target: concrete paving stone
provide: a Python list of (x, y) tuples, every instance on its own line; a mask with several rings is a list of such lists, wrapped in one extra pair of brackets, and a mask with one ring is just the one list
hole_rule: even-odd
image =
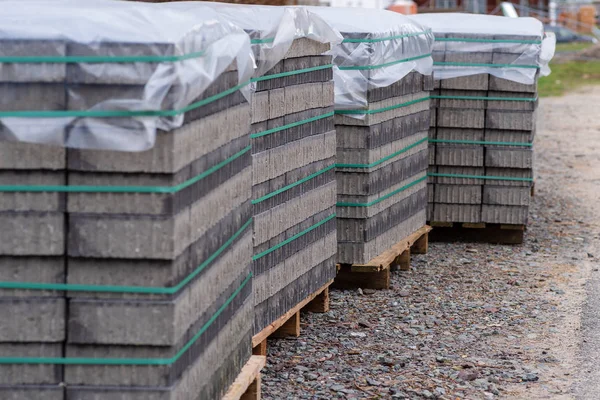
[[(9, 256), (2, 256), (0, 259), (0, 282), (23, 282), (46, 283), (64, 283), (66, 275), (64, 257), (47, 257), (21, 256), (17, 257)], [(36, 297), (61, 297), (63, 293), (51, 290), (4, 289), (0, 289), (0, 297), (20, 297), (24, 298), (33, 296)]]
[[(425, 130), (386, 144), (378, 148), (369, 149), (343, 148), (338, 147), (336, 155), (338, 164), (354, 164), (369, 165), (380, 161), (390, 156), (389, 161), (395, 160), (409, 156), (417, 151), (427, 148), (427, 142), (423, 142), (419, 145), (403, 153), (393, 155), (420, 141), (428, 138), (428, 131)], [(379, 167), (383, 166), (380, 163)]]
[[(499, 100), (489, 100), (487, 103), (487, 110), (504, 110), (527, 111), (535, 111), (538, 105), (538, 101), (521, 101)], [(536, 98), (536, 96), (529, 93), (520, 92), (492, 91), (487, 92), (489, 97), (514, 98), (520, 98), (527, 99)]]
[[(3, 63), (0, 69), (0, 82), (29, 83), (37, 82), (60, 83), (64, 82), (66, 75), (66, 64), (62, 63)], [(6, 57), (29, 56), (66, 56), (66, 42), (59, 40), (35, 40), (13, 39), (2, 39), (0, 42), (0, 56)]]
[[(13, 211), (17, 212), (26, 211), (36, 211), (45, 212), (58, 211), (65, 212), (65, 208), (66, 194), (57, 192), (21, 192), (0, 192), (0, 211)], [(66, 184), (66, 175), (64, 171), (48, 171), (0, 170), (0, 186), (7, 185), (43, 186), (54, 185), (62, 186)]]
[(484, 204), (482, 207), (482, 222), (488, 223), (509, 224), (526, 225), (528, 221), (528, 206), (517, 206), (495, 205), (488, 205)]
[(174, 259), (234, 208), (238, 207), (251, 197), (251, 166), (247, 168), (204, 196), (199, 200), (170, 217), (141, 215), (71, 213), (69, 219), (68, 254), (72, 257), (122, 258), (137, 259)]
[[(490, 43), (480, 42), (473, 44), (472, 42), (460, 41), (453, 41), (451, 42), (446, 42), (446, 46), (445, 51), (450, 53), (455, 52), (471, 54), (472, 53), (478, 54), (483, 53), (483, 54), (490, 53), (494, 50), (494, 44)], [(447, 32), (444, 37), (456, 39), (491, 39), (490, 35), (459, 32)], [(439, 33), (435, 33), (436, 38), (439, 37)]]
[(533, 162), (534, 154), (532, 148), (522, 147), (494, 146), (486, 146), (485, 153), (485, 167), (514, 168), (524, 169), (533, 168)]
[(495, 142), (518, 143), (532, 143), (534, 138), (535, 131), (523, 131), (503, 130), (485, 129), (485, 136), (484, 140), (487, 142)]
[[(107, 389), (118, 390), (128, 394), (125, 398), (148, 399), (193, 399), (198, 397), (184, 397), (183, 393), (198, 393), (201, 389), (190, 385), (194, 382), (210, 382), (220, 365), (229, 358), (228, 354), (233, 349), (239, 349), (241, 353), (237, 357), (242, 356), (237, 367), (236, 375), (251, 353), (251, 334), (253, 314), (252, 309), (253, 305), (251, 287), (247, 284), (217, 318), (189, 348), (186, 353), (172, 364), (151, 366), (137, 365), (65, 365), (65, 382), (68, 387), (90, 396), (95, 390), (103, 394), (93, 398), (106, 399)], [(152, 346), (66, 345), (66, 357), (114, 358), (172, 358), (191, 338), (191, 336), (177, 346)], [(162, 397), (131, 397), (139, 391), (143, 392), (162, 391)], [(90, 398), (85, 396), (78, 399), (86, 400)], [(200, 324), (197, 329), (202, 329)]]
[[(526, 178), (530, 179), (533, 178), (533, 170), (530, 168), (526, 169), (508, 168), (497, 168), (489, 167), (485, 169), (485, 175), (492, 177)], [(496, 186), (520, 186), (531, 187), (532, 183), (531, 181), (516, 181), (504, 180), (486, 179), (485, 185)]]
[(61, 83), (0, 83), (0, 90), (3, 94), (0, 98), (0, 105), (3, 111), (58, 111), (63, 110), (67, 107), (64, 85)]
[(66, 148), (47, 145), (8, 141), (2, 141), (0, 144), (0, 169), (17, 170), (36, 170), (40, 169), (49, 170), (64, 170), (66, 165)]
[[(481, 176), (485, 176), (485, 171), (483, 167), (452, 166), (437, 166), (437, 173), (442, 174), (462, 175)], [(435, 183), (442, 184), (472, 185), (484, 185), (484, 179), (472, 178), (444, 177), (435, 177)]]
[(433, 144), (429, 144), (428, 149), (428, 164), (431, 165), (435, 165), (435, 145)]
[(535, 127), (537, 119), (537, 112), (533, 111), (503, 111), (489, 110), (486, 112), (485, 125), (486, 129), (515, 130), (533, 130)]
[[(439, 99), (439, 108), (444, 109), (472, 109), (474, 110), (485, 109), (487, 104), (487, 100), (475, 100), (453, 99)], [(458, 97), (462, 96), (479, 97), (487, 97), (487, 90), (469, 90), (447, 89), (443, 89), (439, 92), (441, 96), (451, 96)]]
[(434, 207), (433, 219), (430, 221), (443, 222), (452, 222), (475, 223), (483, 222), (482, 219), (482, 205), (458, 204), (450, 204), (436, 203)]
[(428, 203), (430, 203), (434, 202), (434, 190), (436, 185), (432, 183), (428, 183), (427, 186), (428, 199)]
[[(458, 128), (448, 128), (440, 127), (436, 129), (437, 133), (436, 139), (441, 140), (449, 140), (480, 141), (484, 140), (484, 129)], [(441, 146), (443, 144), (436, 144), (436, 146), (439, 145)]]
[(531, 202), (531, 190), (527, 187), (517, 187), (495, 186), (485, 185), (483, 188), (483, 203), (491, 205), (504, 205), (525, 206), (529, 206)]
[(425, 225), (426, 221), (426, 203), (422, 211), (409, 218), (394, 228), (389, 230), (375, 239), (365, 243), (350, 243), (338, 242), (338, 263), (347, 264), (363, 264), (384, 252), (403, 238), (408, 236)]
[(494, 44), (493, 48), (495, 53), (507, 53), (518, 54), (529, 53), (534, 51), (535, 45), (528, 43), (504, 43), (500, 41), (538, 41), (541, 39), (537, 36), (517, 35), (493, 35), (493, 39), (499, 41)]
[[(60, 384), (63, 380), (63, 369), (62, 365), (56, 364), (2, 364), (0, 367), (0, 385), (43, 385)], [(58, 358), (63, 356), (63, 343), (0, 343), (0, 353), (2, 357), (45, 358)], [(4, 399), (2, 391), (0, 388), (0, 398)]]
[[(282, 108), (283, 101), (270, 101), (270, 99), (275, 100), (278, 93), (283, 99), (284, 95), (284, 91), (282, 87), (281, 89), (275, 89), (277, 90), (257, 92), (253, 93), (251, 99), (251, 121), (253, 124), (258, 122), (265, 121), (271, 118), (270, 114), (271, 110), (270, 107), (275, 107)], [(282, 110), (278, 113), (283, 113), (286, 111)]]
[(183, 340), (188, 331), (201, 318), (208, 320), (211, 307), (217, 307), (215, 303), (221, 294), (231, 289), (230, 293), (236, 289), (231, 286), (238, 279), (245, 266), (250, 264), (252, 255), (251, 231), (248, 230), (210, 265), (208, 269), (178, 292), (173, 299), (159, 300), (130, 299), (126, 300), (111, 299), (75, 298), (69, 299), (68, 342), (72, 344), (160, 346), (175, 346)]
[[(476, 74), (474, 75), (465, 76), (454, 78), (444, 79), (440, 81), (441, 89), (465, 90), (472, 91), (488, 91), (489, 74)], [(478, 63), (480, 62), (487, 63), (491, 62), (491, 55), (482, 57), (476, 57), (472, 60), (467, 54), (462, 54), (456, 57), (451, 54), (446, 54), (445, 62), (463, 62)], [(467, 67), (459, 67), (463, 69)], [(479, 60), (485, 60), (483, 61), (477, 61)]]
[(220, 112), (199, 120), (184, 125), (172, 131), (157, 131), (156, 141), (152, 149), (142, 152), (125, 152), (101, 150), (90, 150), (68, 149), (68, 167), (70, 171), (88, 171), (158, 173), (176, 173), (194, 161), (232, 141), (248, 134), (249, 130), (249, 122), (250, 106), (246, 103)]
[(0, 212), (0, 226), (2, 226), (2, 230), (0, 230), (0, 255), (21, 256), (59, 256), (64, 254), (65, 222), (65, 214), (61, 212)]
[(66, 299), (57, 297), (53, 298), (43, 297), (39, 298), (35, 297), (19, 298), (4, 297), (0, 299), (0, 342), (10, 342), (23, 343), (40, 342), (53, 343), (65, 341), (66, 336)]
[(512, 53), (503, 53), (495, 52), (493, 53), (492, 62), (494, 64), (512, 65), (527, 66), (537, 66), (539, 61), (538, 58), (539, 56), (537, 52), (533, 51), (528, 52), (516, 54)]
[(433, 102), (436, 101), (440, 101), (438, 100), (431, 100), (432, 102), (432, 108), (430, 112), (430, 128), (434, 128), (437, 127), (437, 108), (433, 108)]
[(436, 144), (436, 165), (451, 166), (469, 166), (478, 167), (484, 165), (484, 150), (482, 145), (465, 145), (443, 144)]
[(5, 386), (0, 386), (0, 397), (4, 400), (65, 400), (65, 388), (61, 385), (7, 385)]
[(520, 83), (507, 79), (500, 78), (492, 75), (490, 75), (489, 80), (489, 91), (498, 91), (518, 93), (527, 93), (532, 94), (537, 93), (538, 84), (537, 83), (537, 78), (535, 79), (533, 84), (524, 84)]
[(435, 197), (434, 202), (437, 203), (460, 204), (482, 204), (482, 185), (453, 185), (435, 184)]
[(443, 109), (441, 108), (437, 110), (437, 127), (444, 127), (467, 128), (480, 129), (486, 126), (485, 110), (481, 109)]
[(318, 56), (323, 54), (331, 49), (331, 45), (328, 43), (321, 43), (317, 41), (306, 38), (300, 38), (294, 40), (285, 55), (283, 59), (290, 58), (302, 57), (311, 56)]

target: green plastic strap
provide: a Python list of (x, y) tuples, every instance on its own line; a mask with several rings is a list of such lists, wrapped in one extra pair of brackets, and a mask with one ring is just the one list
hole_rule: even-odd
[(270, 193), (257, 199), (251, 201), (252, 204), (257, 204), (295, 187), (304, 183), (335, 168), (335, 163), (325, 168), (310, 175), (295, 182)]
[(370, 70), (375, 69), (382, 68), (398, 64), (426, 58), (431, 56), (431, 53), (413, 57), (381, 64), (376, 65), (358, 66), (343, 66), (337, 67), (341, 70)]
[(395, 195), (427, 179), (427, 175), (423, 177), (419, 178), (412, 182), (394, 191), (387, 194), (376, 200), (372, 201), (368, 203), (354, 203), (338, 202), (337, 205), (339, 207), (370, 207)]
[(488, 145), (512, 146), (532, 147), (533, 145), (532, 143), (516, 142), (515, 143), (511, 142), (504, 142), (484, 141), (462, 140), (450, 140), (434, 139), (430, 139), (430, 143), (439, 143), (462, 144)]
[(174, 62), (203, 57), (206, 51), (200, 51), (187, 54), (175, 56), (126, 56), (0, 56), (0, 63), (125, 63), (140, 62), (149, 63)]
[(206, 105), (233, 93), (248, 85), (251, 81), (248, 81), (202, 100), (193, 103), (180, 109), (170, 110), (83, 110), (79, 111), (75, 110), (45, 111), (0, 111), (0, 118), (12, 117), (21, 118), (71, 118), (75, 117), (104, 118), (127, 117), (173, 117)]
[(20, 282), (0, 282), (0, 289), (11, 289), (44, 290), (74, 291), (89, 292), (122, 293), (155, 294), (164, 294), (168, 295), (177, 293), (183, 288), (200, 273), (222, 253), (251, 225), (253, 219), (249, 219), (246, 223), (217, 250), (191, 273), (176, 285), (171, 287), (153, 287), (131, 286), (99, 285), (71, 284), (58, 284), (42, 283)]
[(275, 42), (274, 41), (275, 38), (265, 38), (263, 39), (251, 39), (251, 44), (263, 44)]
[(429, 139), (426, 137), (394, 153), (382, 158), (379, 160), (369, 164), (336, 164), (336, 168), (371, 168), (383, 163), (419, 145), (423, 143), (428, 142)]
[(71, 186), (53, 185), (6, 185), (0, 186), (0, 192), (56, 192), (79, 193), (149, 193), (172, 194), (176, 193), (194, 184), (220, 169), (243, 155), (251, 150), (251, 146), (249, 145), (234, 155), (207, 170), (192, 178), (175, 186), (170, 187), (136, 186), (95, 186), (75, 185)]
[(465, 174), (449, 174), (433, 173), (429, 173), (428, 176), (435, 177), (461, 178), (472, 179), (481, 179), (494, 180), (515, 181), (532, 182), (533, 178), (506, 177), (490, 176), (467, 175)]
[(519, 44), (542, 44), (541, 40), (523, 40), (501, 39), (487, 39), (465, 38), (455, 38), (449, 37), (451, 38), (436, 38), (435, 41), (440, 42), (462, 42), (485, 43), (498, 43)]
[(380, 38), (368, 39), (358, 39), (348, 38), (343, 40), (343, 43), (375, 43), (385, 41), (400, 39), (411, 37), (419, 36), (431, 33), (431, 30), (424, 31), (406, 34), (394, 36)]
[(58, 357), (54, 358), (46, 357), (0, 357), (0, 364), (49, 364), (72, 365), (170, 365), (174, 363), (184, 355), (189, 349), (216, 320), (219, 316), (226, 308), (239, 294), (252, 278), (252, 273), (250, 273), (236, 290), (232, 294), (227, 300), (190, 340), (186, 343), (184, 347), (180, 350), (172, 358), (73, 358), (64, 358)]
[(308, 228), (270, 248), (252, 257), (253, 261), (263, 257), (293, 241), (304, 235), (317, 228), (336, 217), (335, 212), (329, 216)]
[(470, 67), (479, 67), (502, 68), (517, 68), (536, 69), (540, 68), (536, 65), (531, 65), (509, 64), (498, 64), (476, 63), (449, 62), (434, 62), (433, 64), (437, 66), (447, 66)]
[(327, 64), (325, 65), (312, 67), (291, 71), (274, 74), (266, 75), (259, 77), (250, 79), (253, 82), (257, 82), (284, 77), (296, 75), (315, 71), (329, 69), (333, 68), (333, 64)]
[(358, 115), (367, 114), (375, 114), (388, 111), (399, 108), (408, 106), (422, 102), (430, 100), (430, 96), (425, 97), (421, 98), (399, 104), (378, 109), (366, 110), (362, 109), (340, 110), (335, 110), (335, 113), (344, 115), (349, 114), (360, 114)]
[(335, 112), (328, 112), (328, 113), (303, 120), (288, 124), (280, 127), (274, 128), (264, 131), (250, 135), (250, 138), (253, 139), (268, 135), (284, 130), (288, 129), (305, 124), (333, 116)]
[(433, 99), (446, 99), (469, 100), (476, 100), (499, 101), (515, 101), (530, 102), (534, 102), (538, 100), (538, 97), (530, 98), (509, 97), (477, 96), (458, 96), (436, 95), (429, 96)]

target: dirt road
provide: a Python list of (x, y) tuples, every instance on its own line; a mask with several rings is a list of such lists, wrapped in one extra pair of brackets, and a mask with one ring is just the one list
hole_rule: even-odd
[(600, 87), (583, 89), (561, 98), (542, 99), (536, 141), (536, 193), (530, 216), (530, 224), (524, 246), (432, 244), (428, 255), (414, 257), (412, 271), (394, 274), (391, 289), (386, 291), (332, 291), (332, 309), (328, 314), (305, 314), (302, 335), (296, 340), (271, 341), (264, 381), (265, 399), (298, 398), (314, 399), (403, 398), (476, 399), (510, 398), (523, 399), (600, 399), (600, 196), (600, 118), (596, 109), (600, 103)]

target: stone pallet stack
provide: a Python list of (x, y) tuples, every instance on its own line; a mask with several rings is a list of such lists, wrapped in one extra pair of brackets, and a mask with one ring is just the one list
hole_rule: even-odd
[[(27, 282), (16, 289), (1, 289), (0, 356), (0, 398), (13, 400), (214, 399), (222, 396), (251, 355), (253, 305), (251, 275), (252, 264), (250, 105), (239, 91), (218, 95), (238, 85), (238, 74), (235, 61), (194, 102), (213, 98), (209, 103), (184, 112), (182, 127), (169, 131), (157, 131), (155, 144), (150, 150), (135, 153), (107, 150), (86, 150), (20, 143), (0, 142), (0, 183), (6, 191), (0, 192), (0, 220), (4, 226), (0, 248), (0, 282)], [(0, 77), (3, 83), (2, 110), (55, 111), (113, 110), (119, 101), (141, 98), (165, 63), (122, 62), (89, 64), (74, 63), (3, 65)], [(109, 57), (173, 57), (180, 46), (170, 43), (101, 42), (90, 45), (66, 41), (60, 45), (40, 41), (0, 42), (0, 52), (5, 56), (30, 56), (33, 49), (50, 48), (35, 55)], [(53, 132), (59, 135), (97, 135), (104, 128), (137, 138), (145, 133), (144, 118), (115, 117), (101, 118), (80, 117)], [(166, 110), (178, 109), (185, 79), (168, 86), (160, 108)], [(48, 188), (41, 192), (9, 187), (16, 184), (30, 186), (63, 186), (70, 190)], [(35, 290), (28, 283), (63, 284), (64, 290)], [(5, 138), (16, 128), (6, 119), (0, 133)], [(55, 359), (41, 364), (23, 362), (38, 357)], [(192, 39), (188, 51), (207, 42)], [(14, 363), (7, 363), (5, 357), (15, 357)], [(194, 32), (202, 39), (202, 29)]]
[[(537, 84), (523, 84), (484, 73), (436, 80), (436, 89), (433, 93), (430, 138), (430, 165), (428, 221), (441, 222), (516, 224), (527, 225), (528, 207), (530, 203), (533, 172), (533, 154), (532, 145), (535, 129), (537, 102)], [(433, 57), (441, 69), (461, 68), (468, 70), (474, 64), (506, 66), (516, 64), (530, 67), (537, 64), (536, 55), (526, 51), (520, 42), (535, 42), (539, 37), (516, 35), (479, 35), (459, 33), (436, 34)], [(469, 43), (460, 39), (475, 41), (490, 41), (479, 44), (477, 51), (469, 51)]]
[(425, 225), (427, 199), (426, 176), (428, 160), (429, 94), (433, 84), (432, 77), (413, 72), (391, 86), (367, 90), (368, 110), (378, 110), (398, 104), (413, 103), (404, 107), (395, 108), (379, 113), (369, 114), (362, 120), (346, 115), (336, 115), (337, 146), (338, 215), (338, 262), (343, 263), (365, 263), (382, 253), (403, 238)]
[(305, 38), (296, 38), (284, 57), (258, 81), (252, 104), (252, 142), (254, 233), (254, 281), (255, 311), (254, 334), (259, 332), (307, 297), (333, 279), (336, 273), (335, 261), (336, 247), (335, 203), (336, 199), (335, 162), (336, 141), (333, 112), (334, 90), (332, 77), (333, 73), (331, 56), (320, 55), (330, 49), (330, 45)]

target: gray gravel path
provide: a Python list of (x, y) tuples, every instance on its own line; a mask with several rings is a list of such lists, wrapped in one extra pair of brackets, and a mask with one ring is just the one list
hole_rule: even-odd
[[(582, 392), (580, 398), (592, 398), (584, 390), (600, 393), (581, 378), (583, 351), (597, 356), (600, 340), (592, 336), (600, 333), (596, 312), (600, 304), (589, 302), (583, 323), (581, 317), (586, 298), (586, 283), (598, 267), (600, 234), (597, 204), (600, 181), (597, 164), (600, 157), (600, 119), (585, 117), (592, 107), (600, 102), (600, 89), (587, 89), (560, 99), (544, 99), (536, 146), (538, 171), (530, 225), (524, 246), (481, 245), (432, 243), (428, 255), (414, 256), (411, 271), (394, 273), (390, 291), (332, 291), (330, 313), (303, 315), (302, 336), (293, 340), (273, 340), (269, 342), (268, 363), (264, 373), (263, 395), (264, 399), (341, 399), (436, 398), (443, 399), (544, 398), (569, 399)], [(588, 375), (597, 384), (600, 372), (596, 362)], [(593, 279), (587, 289), (598, 294), (600, 282)], [(590, 345), (582, 342), (581, 325)]]

